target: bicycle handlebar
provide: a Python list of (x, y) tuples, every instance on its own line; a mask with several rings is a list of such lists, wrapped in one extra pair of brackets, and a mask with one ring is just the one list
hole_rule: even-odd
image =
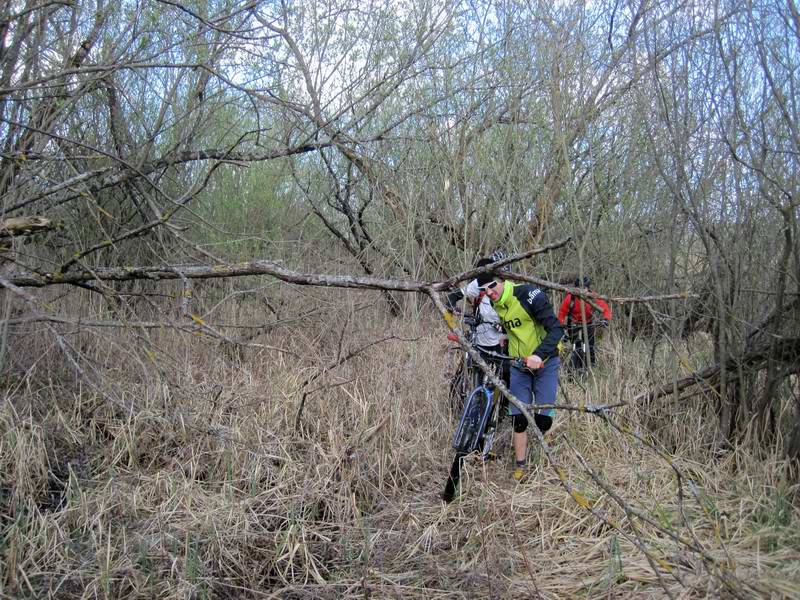
[[(488, 356), (497, 360), (508, 361), (520, 368), (528, 368), (524, 359), (502, 354), (492, 351), (482, 349), (474, 343), (469, 344), (483, 356)], [(469, 315), (463, 315), (463, 323), (472, 330), (479, 324), (478, 319)], [(447, 335), (447, 339), (452, 342), (458, 342), (459, 338), (457, 334), (451, 331)]]
[[(477, 346), (473, 345), (471, 346), (482, 355), (490, 357), (499, 360), (511, 362), (517, 366), (527, 368), (523, 359), (518, 357), (514, 357), (489, 350), (485, 350)], [(447, 340), (454, 342), (458, 342), (458, 335), (452, 332), (447, 335)]]
[[(609, 320), (605, 319), (597, 319), (599, 320), (589, 322), (585, 324), (588, 328), (608, 327), (610, 324)], [(569, 330), (573, 330), (582, 329), (585, 323), (579, 322), (573, 322), (569, 325), (565, 324), (567, 323), (562, 324), (565, 331)]]
[(494, 352), (495, 351), (482, 350), (478, 350), (482, 355), (489, 356), (498, 360), (508, 361), (512, 363), (521, 368), (528, 368), (525, 363), (525, 360), (519, 357), (514, 357)]

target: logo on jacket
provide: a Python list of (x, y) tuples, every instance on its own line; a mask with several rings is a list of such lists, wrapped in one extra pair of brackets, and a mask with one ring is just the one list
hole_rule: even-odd
[(527, 300), (529, 304), (533, 304), (534, 299), (541, 293), (541, 290), (537, 288), (529, 292), (527, 299)]

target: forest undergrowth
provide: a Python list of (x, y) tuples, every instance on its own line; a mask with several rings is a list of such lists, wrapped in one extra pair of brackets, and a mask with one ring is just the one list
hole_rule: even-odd
[[(83, 358), (81, 375), (41, 327), (27, 326), (12, 337), (3, 374), (0, 413), (0, 597), (5, 598), (599, 598), (800, 597), (800, 518), (796, 490), (780, 452), (755, 452), (749, 445), (720, 449), (711, 402), (701, 397), (616, 408), (608, 415), (619, 430), (597, 416), (564, 409), (546, 438), (560, 464), (554, 467), (534, 448), (530, 476), (520, 485), (512, 480), (508, 422), (504, 426), (497, 462), (467, 462), (460, 496), (449, 506), (438, 500), (452, 455), (449, 443), (455, 421), (448, 405), (448, 370), (452, 369), (443, 324), (425, 309), (416, 318), (388, 318), (370, 295), (352, 293), (304, 314), (301, 319), (277, 319), (257, 331), (247, 330), (246, 345), (177, 330), (95, 328), (64, 336)], [(581, 385), (564, 377), (559, 402), (576, 405), (627, 402), (658, 378), (663, 356), (650, 365), (646, 340), (626, 340), (614, 329), (601, 344), (601, 366)], [(243, 300), (214, 314), (215, 322), (261, 324), (266, 313), (259, 304)], [(246, 335), (235, 329), (223, 329), (228, 340)], [(574, 486), (575, 496), (566, 493), (560, 474)]]

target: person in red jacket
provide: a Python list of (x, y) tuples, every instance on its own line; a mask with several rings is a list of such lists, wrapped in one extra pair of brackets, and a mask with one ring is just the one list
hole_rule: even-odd
[[(595, 294), (591, 294), (593, 303), (597, 305), (602, 311), (602, 317), (597, 318), (594, 308), (588, 303), (569, 293), (561, 304), (558, 316), (559, 321), (565, 325), (565, 329), (571, 341), (575, 343), (582, 331), (585, 322), (588, 336), (588, 344), (590, 364), (596, 364), (595, 347), (595, 328), (599, 326), (606, 327), (611, 319), (611, 311), (609, 305), (603, 300), (595, 298)], [(581, 289), (585, 293), (589, 293), (591, 281), (589, 277), (575, 279), (574, 286)], [(580, 353), (572, 352), (572, 367), (580, 369), (585, 368), (585, 359)]]

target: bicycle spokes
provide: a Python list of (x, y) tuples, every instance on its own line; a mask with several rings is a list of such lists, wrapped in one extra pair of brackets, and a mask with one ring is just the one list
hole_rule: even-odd
[(483, 385), (472, 392), (466, 404), (453, 440), (453, 448), (459, 452), (470, 453), (480, 448), (480, 443), (490, 418), (493, 404), (492, 399), (492, 391)]

